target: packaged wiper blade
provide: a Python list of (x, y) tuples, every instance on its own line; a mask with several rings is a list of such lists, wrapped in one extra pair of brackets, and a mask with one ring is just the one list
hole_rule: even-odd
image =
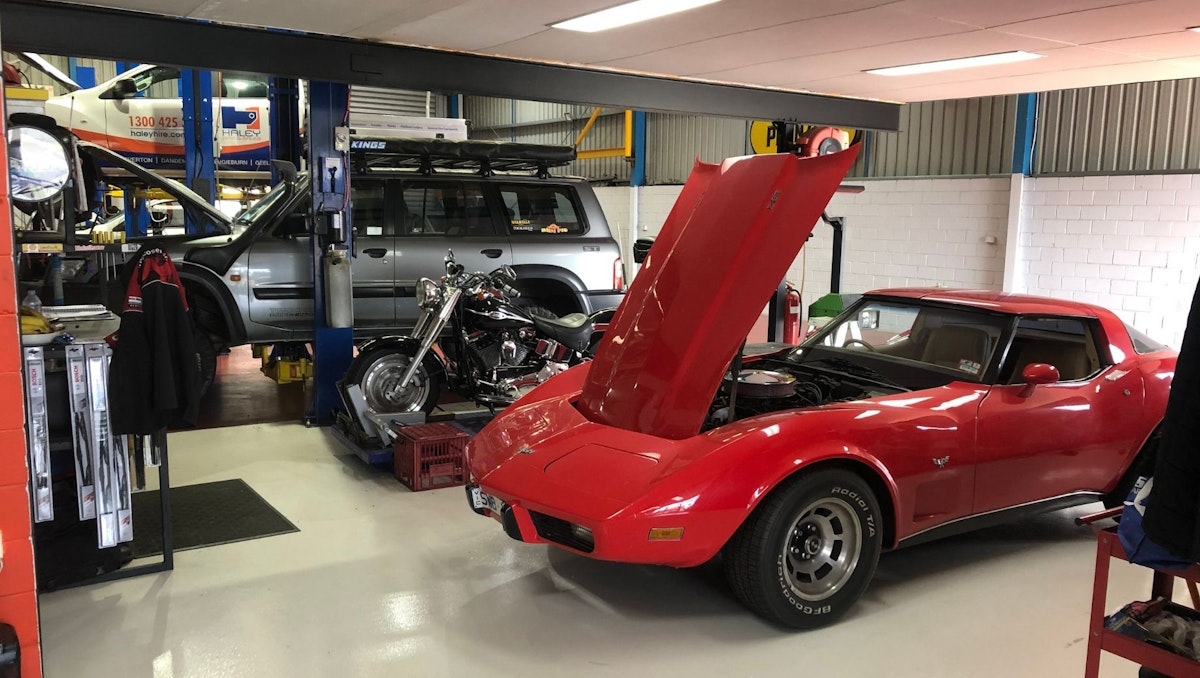
[(39, 347), (29, 347), (24, 349), (27, 405), (29, 416), (28, 439), (29, 466), (32, 482), (33, 494), (34, 522), (45, 522), (53, 520), (54, 516), (50, 460), (49, 428), (46, 404), (45, 369), (43, 349)]
[(114, 457), (119, 449), (111, 433), (108, 410), (107, 383), (108, 359), (112, 352), (105, 344), (89, 344), (85, 350), (91, 413), (90, 422), (91, 445), (96, 481), (95, 487), (97, 530), (99, 546), (104, 549), (114, 546), (119, 542), (119, 529), (117, 511), (117, 496), (118, 484), (115, 479), (114, 468), (116, 464)]
[(89, 399), (85, 351), (84, 345), (68, 345), (65, 350), (67, 367), (74, 454), (80, 520), (95, 519), (94, 463), (91, 448)]

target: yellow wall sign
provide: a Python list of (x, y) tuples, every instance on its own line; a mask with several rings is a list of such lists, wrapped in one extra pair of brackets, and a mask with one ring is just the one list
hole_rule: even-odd
[(774, 127), (770, 121), (766, 121), (756, 120), (751, 123), (749, 134), (749, 138), (752, 149), (755, 154), (773, 154), (777, 152), (776, 131)]
[[(752, 150), (756, 154), (772, 154), (778, 152), (776, 131), (771, 121), (756, 120), (751, 122), (749, 133), (749, 139)], [(852, 144), (858, 139), (858, 130), (843, 128), (838, 128), (848, 134)], [(812, 129), (813, 125), (800, 125), (799, 134), (804, 134)]]

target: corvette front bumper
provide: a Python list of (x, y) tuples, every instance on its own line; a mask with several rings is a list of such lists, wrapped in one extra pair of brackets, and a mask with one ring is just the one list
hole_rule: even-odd
[[(711, 546), (704, 537), (703, 521), (697, 516), (676, 515), (669, 521), (618, 515), (603, 521), (595, 521), (539, 506), (530, 507), (504, 500), (475, 484), (466, 486), (467, 501), (474, 512), (494, 519), (501, 524), (505, 533), (513, 539), (531, 544), (548, 544), (599, 560), (680, 567), (690, 567), (702, 564), (712, 557)], [(681, 530), (680, 538), (664, 540), (650, 539), (651, 530), (671, 527)], [(692, 539), (688, 540), (690, 524)]]

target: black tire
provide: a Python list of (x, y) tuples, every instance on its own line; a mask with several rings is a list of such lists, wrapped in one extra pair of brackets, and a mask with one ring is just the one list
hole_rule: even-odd
[(844, 615), (863, 594), (874, 574), (882, 546), (882, 515), (878, 502), (867, 483), (855, 474), (838, 468), (802, 475), (776, 490), (760, 504), (725, 547), (724, 564), (726, 575), (736, 597), (755, 613), (772, 622), (789, 628), (806, 630), (829, 625)]
[(379, 413), (410, 412), (422, 411), (428, 413), (437, 405), (444, 378), (444, 373), (440, 364), (432, 354), (427, 354), (412, 380), (402, 392), (390, 394), (393, 385), (399, 381), (415, 353), (411, 347), (400, 348), (394, 345), (384, 345), (367, 350), (354, 358), (347, 372), (346, 384), (359, 384), (370, 410)]
[(193, 326), (193, 339), (200, 363), (200, 398), (204, 397), (216, 380), (216, 359), (217, 351), (209, 335), (201, 329)]

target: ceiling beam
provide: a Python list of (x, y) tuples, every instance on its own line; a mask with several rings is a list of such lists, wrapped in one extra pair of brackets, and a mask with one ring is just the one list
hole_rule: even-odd
[(157, 15), (59, 3), (4, 0), (0, 5), (0, 37), (7, 49), (53, 54), (223, 70), (239, 70), (279, 76), (413, 90), (467, 93), (486, 96), (756, 119), (779, 120), (853, 128), (895, 131), (899, 123), (899, 104), (745, 86), (669, 78), (405, 46), (314, 34), (241, 27)]

